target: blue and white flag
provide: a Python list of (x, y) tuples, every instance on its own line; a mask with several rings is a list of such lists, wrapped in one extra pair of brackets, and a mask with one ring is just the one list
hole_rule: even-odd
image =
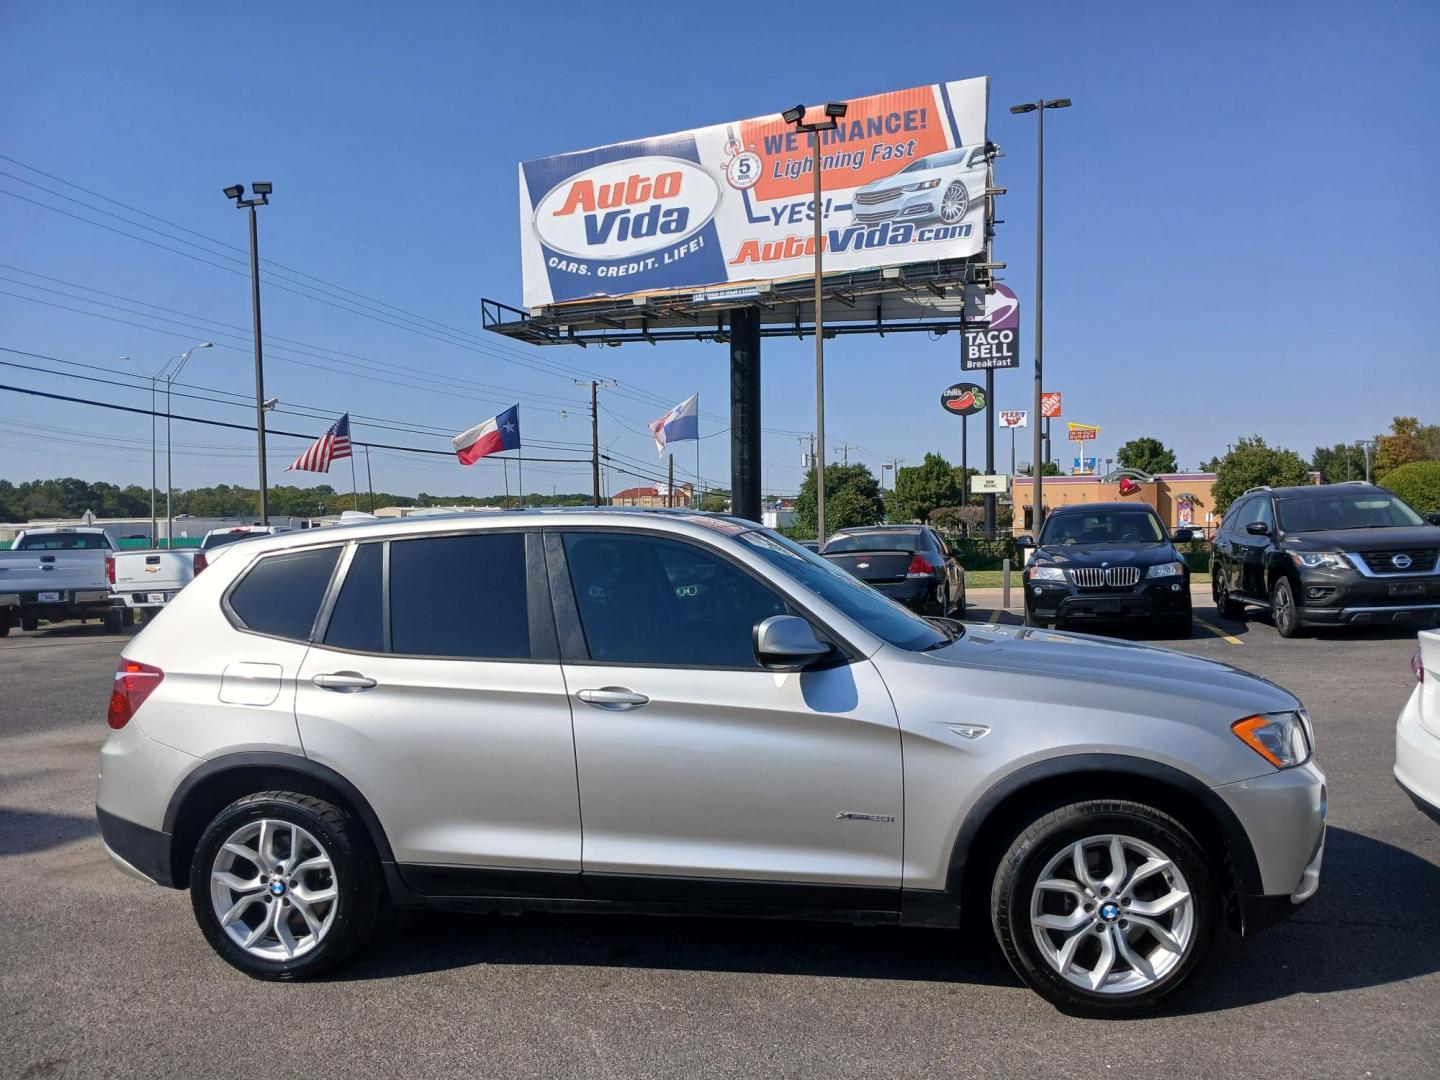
[(686, 440), (698, 440), (698, 393), (676, 406), (661, 418), (651, 423), (649, 427), (656, 444), (658, 453), (663, 456), (667, 443)]

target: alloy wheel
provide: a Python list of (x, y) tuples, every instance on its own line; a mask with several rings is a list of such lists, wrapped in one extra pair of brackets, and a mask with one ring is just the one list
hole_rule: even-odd
[(1164, 981), (1183, 961), (1196, 937), (1196, 918), (1189, 885), (1175, 862), (1157, 847), (1128, 835), (1094, 835), (1067, 845), (1047, 862), (1032, 891), (1030, 917), (1032, 933), (1043, 958), (1057, 974), (1083, 990), (1105, 994), (1127, 994), (1147, 990)]
[(968, 195), (964, 187), (960, 182), (956, 181), (951, 184), (943, 194), (940, 210), (940, 217), (946, 224), (954, 224), (962, 219), (968, 207)]
[(1290, 630), (1294, 616), (1293, 602), (1289, 590), (1285, 588), (1277, 588), (1272, 598), (1273, 616), (1277, 627), (1283, 631)]
[(338, 884), (332, 859), (314, 835), (299, 825), (280, 819), (264, 818), (246, 823), (231, 834), (221, 846), (211, 867), (211, 903), (220, 928), (242, 949), (261, 960), (289, 961), (318, 947), (332, 927), (339, 904)]

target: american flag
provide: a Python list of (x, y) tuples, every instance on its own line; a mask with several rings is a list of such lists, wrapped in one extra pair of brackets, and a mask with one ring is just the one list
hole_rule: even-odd
[(332, 462), (339, 459), (352, 457), (348, 414), (345, 414), (284, 471), (305, 471), (327, 473)]

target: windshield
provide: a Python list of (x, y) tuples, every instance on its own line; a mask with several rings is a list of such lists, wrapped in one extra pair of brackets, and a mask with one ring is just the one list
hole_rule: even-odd
[(889, 530), (882, 532), (840, 534), (832, 537), (822, 549), (829, 554), (853, 552), (884, 551), (897, 551), (914, 552), (921, 548), (921, 538), (918, 530)]
[(1055, 513), (1048, 518), (1043, 528), (1040, 541), (1040, 545), (1077, 545), (1163, 542), (1166, 538), (1166, 534), (1157, 516), (1144, 510), (1102, 510), (1090, 512)]
[(1403, 501), (1390, 493), (1371, 490), (1359, 490), (1351, 492), (1336, 491), (1319, 497), (1310, 495), (1294, 498), (1276, 498), (1280, 529), (1286, 532), (1301, 532), (1424, 525), (1425, 521)]
[(946, 644), (952, 638), (928, 622), (892, 601), (840, 568), (785, 538), (773, 533), (751, 530), (738, 537), (753, 551), (805, 589), (816, 594), (872, 633), (894, 646), (912, 651), (922, 651)]

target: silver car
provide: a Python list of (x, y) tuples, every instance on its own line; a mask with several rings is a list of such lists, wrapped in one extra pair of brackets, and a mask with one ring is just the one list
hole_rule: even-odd
[(858, 224), (867, 225), (888, 221), (939, 221), (946, 225), (958, 224), (985, 193), (988, 158), (984, 145), (944, 151), (917, 159), (895, 174), (873, 181), (855, 190), (852, 201), (853, 220)]
[(1305, 902), (1318, 887), (1327, 800), (1307, 715), (1292, 694), (1236, 669), (1162, 649), (1028, 628), (927, 622), (797, 545), (745, 520), (683, 512), (585, 510), (411, 519), (287, 534), (234, 545), (128, 644), (115, 677), (96, 805), (105, 845), (122, 870), (189, 893), (201, 931), (225, 960), (257, 978), (313, 977), (345, 958), (373, 932), (381, 907), (713, 913), (957, 927), (963, 914), (988, 918), (1011, 965), (1030, 986), (1067, 1012), (1113, 1016), (1156, 1008), (1189, 983), (1223, 924), (1249, 934)]

